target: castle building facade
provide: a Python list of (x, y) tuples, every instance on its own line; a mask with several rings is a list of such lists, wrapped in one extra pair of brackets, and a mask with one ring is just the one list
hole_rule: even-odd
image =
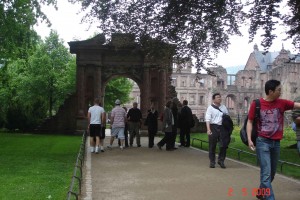
[[(177, 93), (177, 97), (181, 102), (186, 99), (187, 100), (192, 111), (200, 121), (204, 121), (206, 109), (212, 102), (212, 94), (216, 92), (220, 93), (222, 97), (222, 101), (227, 107), (231, 116), (237, 120), (237, 123), (241, 123), (246, 115), (247, 115), (250, 103), (255, 99), (265, 96), (264, 85), (267, 80), (274, 79), (281, 81), (282, 87), (282, 98), (293, 100), (300, 97), (300, 55), (295, 55), (291, 53), (283, 48), (278, 52), (267, 52), (259, 51), (257, 45), (254, 45), (253, 51), (250, 55), (245, 65), (244, 69), (239, 71), (235, 74), (227, 74), (226, 69), (220, 66), (211, 68), (210, 69), (217, 76), (213, 76), (206, 74), (197, 74), (192, 72), (192, 64), (188, 62), (180, 65), (174, 63), (172, 74), (170, 78), (171, 84), (174, 86)], [(131, 95), (135, 99), (132, 101), (138, 101), (139, 95), (136, 86), (135, 86)]]

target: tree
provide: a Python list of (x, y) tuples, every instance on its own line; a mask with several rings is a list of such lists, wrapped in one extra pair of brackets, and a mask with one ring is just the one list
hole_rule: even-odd
[(45, 118), (50, 116), (57, 111), (59, 107), (64, 101), (68, 95), (74, 93), (75, 89), (75, 72), (76, 66), (75, 61), (75, 57), (71, 55), (66, 47), (64, 47), (63, 42), (58, 36), (56, 32), (52, 31), (45, 42), (41, 41), (30, 56), (26, 59), (21, 58), (10, 62), (7, 66), (6, 74), (4, 74), (6, 87), (0, 88), (0, 99), (3, 104), (0, 111), (0, 122), (10, 129), (15, 129), (26, 130), (34, 128), (44, 120)]
[(34, 25), (41, 21), (45, 21), (49, 25), (51, 24), (47, 17), (41, 10), (41, 5), (46, 4), (56, 6), (56, 0), (2, 0), (0, 3), (0, 100), (2, 105), (0, 109), (0, 127), (7, 123), (6, 115), (8, 111), (11, 102), (13, 94), (12, 91), (15, 90), (10, 88), (11, 81), (7, 67), (10, 62), (15, 62), (21, 59), (27, 60), (34, 50), (35, 46), (39, 42), (39, 38), (37, 34), (33, 29), (33, 25)]
[(63, 44), (63, 42), (55, 31), (51, 31), (49, 37), (45, 38), (45, 43), (43, 43), (39, 46), (35, 52), (29, 59), (29, 64), (27, 74), (23, 78), (24, 84), (22, 85), (26, 88), (22, 91), (31, 91), (33, 96), (28, 95), (30, 94), (23, 94), (30, 98), (34, 98), (34, 96), (40, 96), (47, 102), (48, 108), (48, 113), (50, 117), (57, 111), (59, 107), (64, 101), (67, 95), (73, 93), (75, 90), (75, 58), (70, 54), (68, 50)]
[(258, 30), (263, 29), (264, 33), (262, 43), (266, 50), (272, 45), (272, 41), (277, 37), (274, 33), (275, 27), (279, 20), (284, 19), (285, 24), (291, 28), (287, 33), (297, 41), (300, 41), (300, 17), (299, 0), (288, 0), (288, 5), (291, 10), (292, 15), (284, 15), (281, 11), (283, 1), (281, 0), (210, 0), (152, 0), (106, 0), (100, 1), (86, 0), (70, 0), (73, 2), (81, 2), (83, 10), (90, 11), (83, 20), (91, 23), (95, 23), (94, 18), (100, 20), (100, 27), (103, 32), (108, 35), (112, 33), (120, 32), (133, 33), (140, 39), (146, 35), (167, 43), (176, 44), (177, 56), (180, 58), (193, 58), (197, 59), (196, 66), (199, 69), (204, 68), (212, 64), (211, 55), (216, 54), (222, 49), (226, 51), (230, 43), (229, 40), (230, 35), (241, 35), (239, 29), (241, 25), (250, 22), (249, 32), (250, 36), (249, 40), (252, 41)]
[(32, 47), (34, 47), (36, 43), (38, 36), (33, 29), (33, 25), (34, 25), (40, 21), (45, 21), (49, 25), (51, 24), (47, 17), (41, 10), (41, 5), (45, 4), (50, 5), (56, 6), (56, 0), (2, 0), (0, 3), (0, 62), (4, 63), (5, 62), (18, 58), (26, 58), (30, 54)]
[(111, 111), (112, 109), (115, 105), (115, 100), (118, 99), (120, 100), (122, 104), (129, 102), (131, 100), (129, 95), (132, 90), (133, 86), (133, 84), (129, 79), (122, 77), (120, 78), (113, 79), (107, 83), (105, 90), (105, 94), (104, 103), (105, 103), (104, 107), (106, 111)]

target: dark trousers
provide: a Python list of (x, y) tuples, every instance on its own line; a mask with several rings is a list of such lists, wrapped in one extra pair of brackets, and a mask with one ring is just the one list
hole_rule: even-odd
[(182, 146), (184, 146), (189, 147), (190, 145), (190, 127), (184, 127), (186, 126), (180, 128), (180, 142)]
[(148, 141), (148, 147), (151, 148), (154, 146), (154, 140), (156, 133), (156, 131), (154, 131), (148, 130), (148, 139), (149, 143)]
[(172, 132), (165, 132), (165, 135), (163, 139), (162, 137), (162, 140), (157, 144), (160, 146), (164, 146), (165, 143), (166, 145), (166, 150), (167, 150), (173, 149), (172, 142)]
[(173, 149), (175, 146), (176, 139), (177, 135), (177, 128), (174, 127), (172, 130), (172, 136), (171, 141)]
[(224, 161), (226, 157), (226, 153), (227, 147), (223, 147), (222, 141), (221, 140), (221, 136), (220, 138), (222, 127), (219, 125), (212, 124), (210, 125), (212, 133), (212, 134), (208, 136), (209, 142), (209, 158), (211, 163), (215, 163), (215, 155), (217, 143), (219, 142), (219, 150), (218, 161), (223, 162), (225, 162)]

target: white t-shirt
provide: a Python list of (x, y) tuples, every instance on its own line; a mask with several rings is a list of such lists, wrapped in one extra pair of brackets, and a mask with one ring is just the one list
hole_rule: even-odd
[(93, 105), (95, 106), (90, 107), (88, 111), (91, 115), (90, 124), (101, 124), (101, 117), (102, 113), (104, 113), (105, 112), (103, 108), (97, 105)]

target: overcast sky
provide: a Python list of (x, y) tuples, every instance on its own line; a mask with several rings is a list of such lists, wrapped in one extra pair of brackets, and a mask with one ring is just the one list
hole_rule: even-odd
[[(52, 27), (50, 28), (43, 24), (41, 24), (35, 28), (38, 33), (43, 39), (49, 35), (50, 29), (56, 30), (61, 38), (64, 40), (66, 46), (68, 47), (67, 42), (75, 40), (84, 40), (92, 36), (96, 32), (101, 32), (96, 29), (97, 24), (91, 26), (91, 28), (89, 24), (80, 24), (83, 14), (78, 14), (80, 7), (79, 3), (74, 5), (65, 0), (58, 0), (58, 12), (54, 8), (44, 7), (43, 6), (43, 10), (46, 14), (52, 23)], [(264, 49), (260, 45), (259, 37), (257, 36), (254, 42), (249, 44), (248, 39), (247, 28), (242, 30), (244, 37), (233, 36), (230, 40), (231, 44), (228, 49), (228, 52), (221, 52), (216, 59), (215, 62), (224, 67), (227, 67), (241, 65), (245, 65), (250, 54), (253, 50), (254, 44), (258, 44), (259, 51)], [(291, 42), (281, 41), (286, 37), (283, 33), (284, 30), (282, 29), (277, 31), (278, 38), (274, 41), (272, 46), (269, 51), (280, 51), (283, 43), (285, 49), (289, 50), (293, 53), (297, 53), (291, 44)]]

